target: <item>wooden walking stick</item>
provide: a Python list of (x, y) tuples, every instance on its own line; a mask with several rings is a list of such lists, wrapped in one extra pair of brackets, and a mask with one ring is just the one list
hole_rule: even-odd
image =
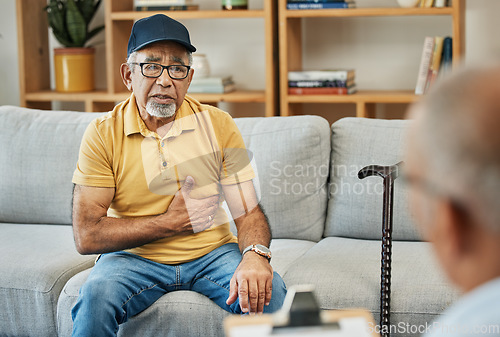
[(383, 199), (382, 232), (381, 274), (380, 310), (380, 331), (382, 337), (390, 337), (390, 307), (391, 285), (392, 242), (393, 218), (393, 208), (394, 182), (397, 177), (402, 166), (403, 162), (399, 162), (398, 164), (390, 166), (369, 165), (358, 172), (359, 179), (363, 179), (367, 177), (376, 175), (383, 178), (383, 184), (384, 188)]

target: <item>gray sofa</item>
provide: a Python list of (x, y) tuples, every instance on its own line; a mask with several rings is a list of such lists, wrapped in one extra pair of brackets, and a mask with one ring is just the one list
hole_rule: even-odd
[[(380, 247), (382, 208), (382, 179), (373, 176), (359, 181), (356, 171), (369, 164), (391, 165), (401, 160), (406, 130), (410, 122), (349, 118), (342, 119), (330, 126), (326, 120), (316, 116), (235, 119), (248, 147), (254, 155), (262, 203), (268, 215), (272, 229), (273, 268), (281, 274), (288, 286), (299, 284), (314, 284), (321, 308), (336, 309), (359, 307), (368, 308), (378, 321), (380, 278)], [(0, 112), (0, 336), (69, 336), (72, 325), (70, 310), (94, 262), (95, 256), (80, 256), (75, 249), (71, 230), (72, 175), (76, 162), (81, 137), (88, 123), (99, 115), (87, 113), (33, 110), (2, 105)], [(408, 211), (406, 188), (396, 180), (394, 214), (392, 292), (392, 310), (393, 336), (415, 336), (458, 296), (456, 291), (449, 286), (434, 262), (429, 244), (420, 241)], [(193, 292), (180, 291), (165, 295), (151, 307), (120, 327), (119, 336), (223, 336), (222, 322), (227, 313), (203, 296)]]

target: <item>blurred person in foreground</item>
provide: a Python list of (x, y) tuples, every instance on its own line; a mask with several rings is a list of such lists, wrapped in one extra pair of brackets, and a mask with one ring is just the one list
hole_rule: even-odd
[(471, 336), (478, 335), (500, 336), (500, 65), (470, 69), (462, 69), (437, 85), (420, 101), (410, 108), (410, 116), (416, 120), (410, 132), (406, 162), (406, 177), (410, 186), (410, 199), (422, 237), (431, 242), (437, 257), (449, 278), (464, 294), (456, 303), (446, 310), (439, 320), (431, 325), (431, 332), (426, 336)]

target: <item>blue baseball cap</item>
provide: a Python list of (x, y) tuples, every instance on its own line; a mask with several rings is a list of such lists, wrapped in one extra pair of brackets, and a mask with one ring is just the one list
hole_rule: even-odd
[(141, 19), (135, 22), (132, 29), (128, 44), (127, 53), (127, 58), (132, 53), (143, 48), (152, 43), (160, 41), (174, 41), (184, 46), (189, 52), (195, 52), (196, 48), (191, 44), (188, 30), (186, 28), (183, 24), (163, 14), (157, 14), (152, 16)]

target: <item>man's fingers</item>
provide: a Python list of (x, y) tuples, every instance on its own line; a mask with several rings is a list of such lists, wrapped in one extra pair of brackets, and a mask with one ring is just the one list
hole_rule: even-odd
[(262, 281), (258, 283), (258, 298), (257, 309), (257, 313), (263, 313), (264, 307), (266, 300), (266, 284), (265, 279), (262, 283)]
[(228, 299), (226, 300), (226, 304), (229, 305), (233, 304), (236, 300), (238, 297), (238, 288), (236, 280), (237, 279), (233, 276), (230, 281), (230, 291)]
[(269, 305), (272, 297), (272, 279), (266, 282), (265, 299), (265, 304), (266, 306)]
[(250, 311), (249, 304), (249, 300), (248, 302), (249, 297), (248, 288), (248, 284), (247, 280), (243, 279), (238, 284), (238, 294), (240, 306), (243, 313), (246, 313)]
[(258, 312), (259, 293), (258, 284), (256, 280), (251, 281), (253, 282), (248, 282), (248, 295), (250, 311), (252, 313), (254, 313)]
[(193, 188), (194, 184), (194, 178), (190, 176), (187, 176), (183, 185), (181, 188), (182, 191), (187, 195), (189, 195), (190, 192)]

